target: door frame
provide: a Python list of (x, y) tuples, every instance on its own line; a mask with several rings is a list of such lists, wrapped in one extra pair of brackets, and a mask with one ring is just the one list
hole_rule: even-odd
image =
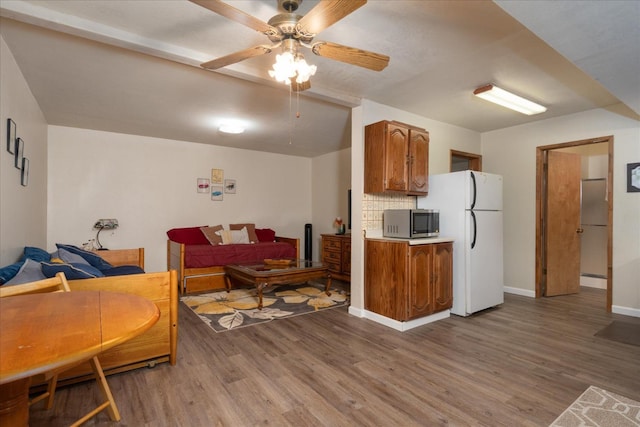
[(464, 158), (468, 161), (469, 169), (470, 170), (481, 172), (482, 170), (482, 156), (477, 154), (460, 151), (451, 149), (450, 152), (450, 171), (452, 170), (453, 162), (453, 158), (456, 157)]
[(614, 139), (613, 135), (602, 137), (536, 147), (536, 237), (535, 266), (535, 298), (543, 297), (543, 267), (545, 254), (544, 250), (545, 244), (543, 232), (546, 219), (546, 211), (544, 207), (546, 203), (545, 161), (548, 151), (558, 149), (600, 143), (608, 143), (608, 161), (607, 182), (608, 216), (607, 251), (607, 273), (606, 306), (607, 313), (612, 311), (612, 266), (613, 214), (613, 149)]

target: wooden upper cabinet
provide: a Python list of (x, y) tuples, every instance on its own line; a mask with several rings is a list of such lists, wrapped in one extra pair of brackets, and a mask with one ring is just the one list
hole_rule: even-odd
[(410, 137), (409, 150), (409, 194), (412, 195), (422, 195), (428, 193), (429, 136), (428, 132), (424, 131), (410, 129), (409, 133)]
[(429, 135), (426, 130), (398, 122), (386, 121), (381, 121), (365, 127), (365, 170), (364, 193), (379, 193), (390, 192), (411, 195), (426, 195), (428, 190), (428, 163)]

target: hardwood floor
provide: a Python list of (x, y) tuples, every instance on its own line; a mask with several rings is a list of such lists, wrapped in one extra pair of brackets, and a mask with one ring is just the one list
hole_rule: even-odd
[[(402, 333), (349, 315), (345, 307), (216, 334), (180, 303), (178, 364), (173, 367), (167, 364), (108, 377), (122, 417), (121, 423), (112, 423), (103, 412), (85, 425), (152, 426), (424, 426), (440, 425), (471, 426), (547, 426), (591, 385), (640, 401), (640, 347), (593, 336), (616, 319), (640, 325), (640, 319), (605, 313), (605, 290), (582, 288), (580, 294), (538, 300), (507, 294), (503, 305), (464, 319), (456, 316)], [(37, 405), (30, 409), (31, 426), (58, 426), (67, 425), (95, 405), (98, 389), (93, 382), (58, 389), (53, 410), (46, 411)]]

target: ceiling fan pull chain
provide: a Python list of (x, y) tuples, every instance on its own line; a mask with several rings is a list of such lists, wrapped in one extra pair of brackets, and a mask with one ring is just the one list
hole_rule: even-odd
[(292, 144), (293, 126), (292, 101), (292, 87), (290, 83), (289, 88), (289, 106), (290, 112), (289, 116), (290, 126), (289, 144), (290, 146)]

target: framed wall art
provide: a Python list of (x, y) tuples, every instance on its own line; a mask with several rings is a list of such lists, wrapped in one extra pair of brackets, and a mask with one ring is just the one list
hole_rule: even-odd
[(212, 169), (211, 172), (211, 184), (223, 184), (224, 171), (221, 169)]
[(627, 166), (627, 192), (640, 192), (640, 163), (628, 163)]
[(235, 194), (236, 192), (236, 180), (234, 179), (225, 179), (224, 182), (224, 192), (228, 194)]
[(19, 169), (22, 169), (22, 160), (24, 156), (24, 147), (25, 143), (22, 139), (18, 137), (16, 140), (15, 145), (15, 167)]
[(197, 181), (197, 192), (200, 193), (208, 193), (209, 191), (210, 184), (210, 180), (207, 178), (198, 178)]
[(7, 118), (7, 151), (11, 154), (15, 154), (15, 146), (17, 134), (17, 127), (15, 122), (11, 118)]
[(222, 201), (223, 199), (223, 186), (219, 185), (211, 185), (211, 200), (214, 201)]
[(29, 175), (29, 159), (25, 157), (22, 158), (21, 179), (21, 185), (26, 187), (27, 185), (28, 187)]

